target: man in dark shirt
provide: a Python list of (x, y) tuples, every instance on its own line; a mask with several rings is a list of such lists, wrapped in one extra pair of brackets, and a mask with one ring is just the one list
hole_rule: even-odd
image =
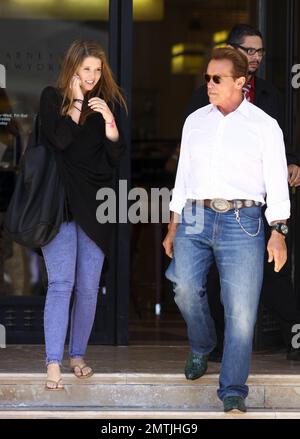
[[(228, 38), (228, 44), (240, 50), (247, 56), (249, 63), (249, 79), (244, 89), (245, 97), (272, 117), (276, 119), (284, 132), (284, 109), (283, 100), (278, 90), (269, 82), (257, 77), (256, 73), (265, 54), (262, 35), (260, 31), (244, 24), (239, 24), (232, 29)], [(275, 273), (265, 257), (264, 278), (261, 297), (262, 302), (266, 309), (272, 312), (279, 320), (281, 331), (287, 350), (287, 360), (300, 360), (300, 349), (294, 349), (291, 345), (291, 340), (293, 336), (292, 330), (293, 324), (300, 324), (300, 313), (297, 309), (297, 301), (292, 287), (290, 271), (286, 265), (280, 273)], [(224, 328), (224, 321), (223, 308), (220, 301), (220, 290), (218, 274), (215, 266), (210, 273), (207, 286), (208, 296), (211, 312), (215, 322), (218, 339), (218, 347), (211, 355), (212, 360), (220, 360), (222, 351)], [(300, 186), (300, 167), (299, 158), (293, 154), (287, 153), (289, 184), (292, 188)], [(204, 85), (197, 89), (191, 99), (186, 116), (209, 103), (207, 92), (207, 86)], [(266, 239), (269, 233), (269, 228), (265, 226)]]

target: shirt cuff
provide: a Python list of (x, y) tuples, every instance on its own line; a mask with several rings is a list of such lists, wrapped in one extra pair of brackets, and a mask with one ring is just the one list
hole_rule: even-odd
[(285, 200), (285, 201), (278, 203), (274, 205), (268, 206), (265, 212), (265, 216), (269, 225), (274, 221), (279, 220), (285, 220), (289, 218), (290, 216), (290, 200)]

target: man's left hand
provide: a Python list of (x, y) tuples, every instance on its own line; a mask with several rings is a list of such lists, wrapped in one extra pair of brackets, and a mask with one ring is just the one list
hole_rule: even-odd
[(274, 262), (274, 271), (278, 273), (285, 264), (287, 260), (287, 249), (285, 241), (285, 237), (279, 233), (275, 231), (272, 231), (271, 236), (268, 243), (267, 248), (268, 253), (269, 257), (268, 256), (268, 261), (270, 264), (273, 260)]
[(292, 164), (288, 166), (288, 181), (291, 187), (296, 187), (300, 186), (300, 167), (294, 164)]

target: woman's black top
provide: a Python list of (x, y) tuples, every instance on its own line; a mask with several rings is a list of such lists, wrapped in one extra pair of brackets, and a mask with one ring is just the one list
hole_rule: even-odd
[(59, 169), (67, 196), (67, 208), (69, 219), (74, 219), (91, 239), (108, 255), (113, 227), (113, 224), (108, 223), (100, 224), (96, 217), (96, 211), (101, 201), (96, 201), (96, 195), (98, 190), (105, 187), (113, 188), (114, 169), (117, 165), (125, 147), (121, 137), (115, 142), (109, 140), (105, 134), (105, 123), (101, 114), (96, 112), (88, 116), (84, 124), (80, 125), (74, 122), (70, 116), (60, 116), (60, 109), (63, 99), (58, 90), (49, 86), (42, 91), (40, 102), (41, 140), (51, 147), (55, 149)]

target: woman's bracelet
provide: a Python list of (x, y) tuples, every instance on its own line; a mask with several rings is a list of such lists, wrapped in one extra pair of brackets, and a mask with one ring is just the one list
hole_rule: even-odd
[(105, 125), (109, 125), (111, 127), (109, 128), (114, 128), (115, 126), (115, 119), (113, 118), (111, 122), (105, 122)]
[(82, 111), (76, 106), (74, 105), (72, 106), (75, 108), (80, 112)]

